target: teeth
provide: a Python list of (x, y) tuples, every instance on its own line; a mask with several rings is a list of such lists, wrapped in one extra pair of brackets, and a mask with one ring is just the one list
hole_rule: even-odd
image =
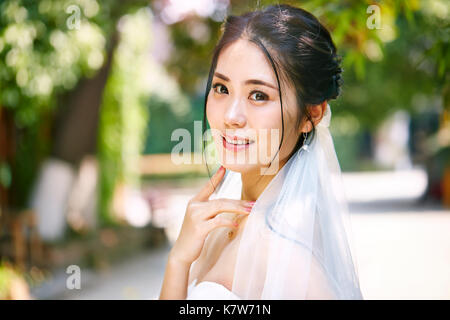
[(226, 141), (231, 144), (236, 144), (238, 145), (247, 144), (248, 142), (244, 140), (233, 140), (227, 139), (225, 136)]

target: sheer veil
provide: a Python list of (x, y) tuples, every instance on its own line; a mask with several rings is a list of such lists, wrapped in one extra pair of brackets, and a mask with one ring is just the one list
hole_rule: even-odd
[[(255, 203), (242, 232), (238, 236), (239, 245), (234, 272), (232, 291), (243, 299), (362, 299), (357, 272), (356, 264), (352, 256), (351, 243), (351, 230), (347, 204), (344, 192), (340, 168), (329, 129), (331, 114), (330, 106), (328, 104), (324, 116), (307, 142), (307, 147), (303, 147), (295, 153), (274, 177)], [(227, 170), (226, 175), (210, 199), (217, 198), (240, 199), (242, 184), (240, 173)]]

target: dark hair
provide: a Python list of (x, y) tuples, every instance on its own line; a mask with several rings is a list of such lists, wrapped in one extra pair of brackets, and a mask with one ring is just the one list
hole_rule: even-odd
[[(313, 136), (316, 129), (306, 106), (319, 104), (326, 100), (336, 99), (340, 92), (340, 82), (342, 69), (340, 65), (341, 59), (336, 52), (336, 47), (327, 29), (310, 13), (302, 9), (285, 4), (278, 4), (269, 6), (260, 10), (251, 11), (238, 16), (228, 16), (221, 27), (221, 37), (214, 50), (205, 93), (203, 127), (206, 131), (206, 107), (212, 80), (220, 53), (227, 46), (240, 39), (245, 39), (254, 43), (259, 46), (270, 62), (275, 73), (278, 84), (281, 108), (282, 132), (278, 153), (282, 145), (284, 134), (284, 127), (283, 110), (280, 77), (295, 88), (297, 104), (300, 110), (300, 116), (297, 120), (297, 128), (305, 116), (311, 123), (313, 128), (312, 132)], [(300, 134), (296, 144), (289, 158), (303, 145), (303, 138)]]

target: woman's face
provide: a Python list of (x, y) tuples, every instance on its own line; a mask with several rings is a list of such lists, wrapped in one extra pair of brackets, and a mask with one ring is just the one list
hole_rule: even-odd
[[(207, 115), (216, 147), (219, 153), (219, 160), (224, 167), (230, 170), (243, 173), (269, 166), (270, 161), (275, 157), (281, 140), (282, 132), (281, 106), (276, 76), (269, 61), (258, 46), (246, 40), (240, 39), (222, 50), (219, 57), (207, 101)], [(269, 171), (276, 170), (273, 174), (278, 171), (279, 163), (284, 163), (296, 144), (300, 131), (295, 126), (299, 112), (293, 88), (282, 83), (284, 122), (284, 133), (283, 144)], [(247, 143), (238, 145), (226, 142), (225, 136), (232, 140), (236, 139)]]

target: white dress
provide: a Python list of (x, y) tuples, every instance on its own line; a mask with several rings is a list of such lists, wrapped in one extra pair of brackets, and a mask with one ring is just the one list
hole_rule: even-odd
[(218, 283), (210, 281), (203, 281), (198, 284), (196, 278), (188, 287), (187, 300), (240, 300), (242, 299), (229, 290), (224, 286)]

